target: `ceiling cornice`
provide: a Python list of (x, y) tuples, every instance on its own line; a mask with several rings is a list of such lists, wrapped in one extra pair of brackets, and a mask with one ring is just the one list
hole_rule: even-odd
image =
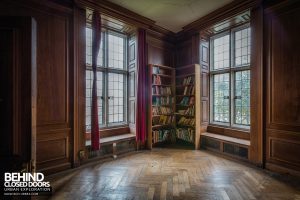
[(74, 0), (75, 4), (79, 7), (92, 10), (97, 10), (102, 14), (112, 17), (124, 22), (135, 26), (139, 28), (143, 28), (145, 29), (154, 36), (160, 38), (165, 38), (169, 37), (173, 38), (175, 37), (175, 33), (166, 29), (163, 28), (155, 24), (155, 21), (152, 20), (136, 13), (129, 10), (123, 7), (108, 1), (104, 0), (99, 1), (97, 0)]
[(119, 20), (135, 25), (139, 25), (137, 26), (143, 28), (147, 28), (150, 26), (155, 24), (155, 21), (135, 13), (125, 8), (105, 0), (98, 1), (96, 0), (74, 0), (75, 4), (79, 7), (88, 9), (93, 10), (97, 10), (102, 14), (108, 15), (108, 16), (116, 18)]
[(176, 34), (173, 32), (156, 25), (151, 27), (147, 30), (147, 33), (156, 38), (167, 41), (173, 43), (175, 43), (176, 39)]
[(183, 27), (183, 30), (177, 33), (176, 36), (177, 40), (199, 33), (201, 29), (204, 29), (217, 23), (228, 19), (235, 15), (236, 15), (246, 10), (259, 5), (261, 4), (262, 0), (234, 0), (234, 1), (224, 6), (193, 22)]
[(262, 0), (235, 0), (228, 4), (189, 24), (183, 27), (183, 30), (177, 33), (171, 31), (161, 27), (155, 24), (156, 22), (148, 18), (138, 14), (123, 7), (108, 1), (104, 0), (74, 0), (75, 4), (79, 7), (93, 10), (97, 10), (103, 14), (119, 20), (123, 22), (137, 27), (146, 29), (148, 34), (159, 39), (165, 40), (172, 43), (176, 41), (180, 41), (183, 39), (199, 33), (201, 30), (213, 25), (221, 21), (225, 20), (246, 10), (261, 4)]

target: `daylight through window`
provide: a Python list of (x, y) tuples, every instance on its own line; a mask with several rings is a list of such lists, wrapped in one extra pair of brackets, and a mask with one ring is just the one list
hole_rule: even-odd
[[(100, 50), (97, 59), (97, 86), (99, 127), (109, 127), (127, 124), (127, 99), (126, 101), (127, 93), (127, 76), (128, 74), (126, 64), (126, 41), (126, 35), (109, 30), (102, 30)], [(92, 68), (92, 29), (88, 27), (86, 29), (86, 129), (88, 132), (91, 128), (91, 108), (92, 86), (93, 75)]]
[(211, 60), (212, 66), (210, 71), (211, 77), (211, 97), (212, 101), (211, 108), (211, 122), (214, 123), (231, 126), (250, 126), (250, 44), (251, 32), (249, 26), (242, 26), (221, 34), (211, 37)]

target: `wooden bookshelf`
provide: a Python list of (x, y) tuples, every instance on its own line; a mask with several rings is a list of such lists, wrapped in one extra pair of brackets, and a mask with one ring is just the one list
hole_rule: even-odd
[(191, 143), (195, 145), (195, 149), (200, 149), (200, 67), (197, 63), (192, 65), (189, 65), (176, 68), (176, 108), (175, 112), (176, 118), (176, 137), (181, 140)]
[[(170, 67), (166, 66), (153, 64), (148, 64), (148, 76), (149, 74), (148, 83), (149, 94), (148, 99), (148, 121), (147, 119), (148, 133), (147, 144), (149, 149), (152, 149), (153, 145), (155, 145), (164, 142), (173, 142), (172, 138), (175, 138), (175, 127), (176, 123), (175, 116), (175, 111), (176, 107), (175, 102), (175, 84), (175, 68)], [(173, 137), (170, 135), (173, 134)], [(168, 120), (171, 119), (171, 121)]]

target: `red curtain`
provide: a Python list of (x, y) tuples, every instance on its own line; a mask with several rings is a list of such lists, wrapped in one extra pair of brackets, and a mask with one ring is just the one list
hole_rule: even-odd
[(99, 13), (100, 12), (94, 11), (92, 21), (92, 61), (93, 77), (92, 92), (92, 96), (91, 117), (91, 146), (93, 151), (99, 150), (100, 146), (99, 139), (99, 130), (98, 115), (97, 84), (97, 70), (96, 72), (97, 64), (97, 58), (99, 51), (100, 47), (101, 35), (101, 17)]
[(137, 84), (137, 99), (136, 130), (136, 139), (138, 146), (144, 143), (146, 139), (147, 127), (147, 95), (147, 71), (146, 66), (147, 68), (146, 59), (146, 33), (144, 29), (139, 29), (138, 32), (138, 71)]

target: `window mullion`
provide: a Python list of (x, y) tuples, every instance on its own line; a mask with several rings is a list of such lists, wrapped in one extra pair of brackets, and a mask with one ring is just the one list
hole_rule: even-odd
[(239, 71), (250, 70), (250, 65), (246, 66), (240, 67), (236, 67), (232, 68), (232, 71)]
[(234, 57), (234, 34), (231, 30), (230, 35), (230, 107), (229, 112), (230, 118), (229, 116), (230, 122), (230, 126), (232, 126), (234, 121), (234, 105), (235, 107), (234, 101), (234, 97), (233, 99), (234, 93), (234, 78), (233, 73), (234, 73), (232, 69), (233, 69), (235, 64)]
[(125, 71), (124, 78), (124, 84), (125, 82), (123, 89), (123, 120), (127, 122), (128, 122), (128, 111), (127, 113), (128, 107), (128, 88), (128, 76), (129, 72), (128, 67), (128, 48), (129, 47), (127, 37), (126, 37), (123, 42), (124, 42), (124, 52), (123, 56), (124, 64), (124, 73)]
[(231, 121), (230, 125), (233, 126), (235, 119), (235, 98), (234, 100), (235, 92), (235, 88), (234, 84), (235, 80), (234, 71), (232, 70), (230, 74), (231, 80), (231, 84), (230, 82), (231, 88), (231, 107), (230, 111), (231, 117), (230, 116)]
[(105, 81), (104, 87), (105, 93), (104, 101), (105, 107), (105, 114), (103, 116), (105, 119), (105, 127), (108, 127), (108, 115), (109, 111), (108, 94), (108, 72), (107, 68), (108, 64), (108, 34), (106, 29), (105, 34), (105, 62), (103, 63), (105, 63), (104, 67), (105, 65), (104, 73), (105, 77), (104, 81)]
[(230, 68), (227, 68), (225, 69), (212, 71), (209, 73), (213, 75), (219, 74), (230, 73)]

